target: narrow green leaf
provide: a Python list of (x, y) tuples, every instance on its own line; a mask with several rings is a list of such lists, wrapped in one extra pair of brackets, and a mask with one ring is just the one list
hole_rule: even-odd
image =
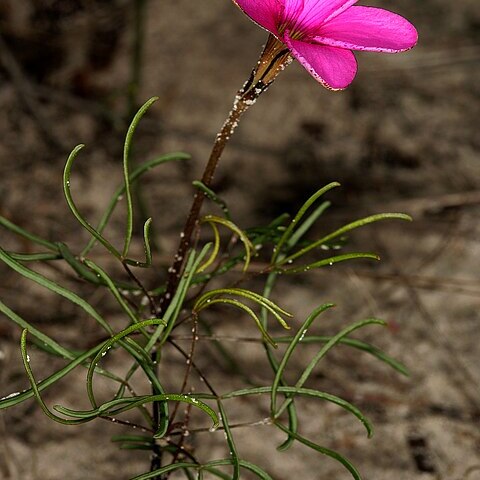
[[(289, 419), (289, 427), (292, 431), (296, 432), (298, 428), (298, 417), (295, 404), (296, 403), (292, 402), (287, 406), (287, 411)], [(273, 272), (268, 275), (263, 292), (263, 298), (269, 298), (274, 287), (278, 274), (279, 273)], [(264, 348), (270, 365), (274, 374), (276, 375), (279, 366), (278, 362), (268, 344), (264, 342)], [(289, 437), (277, 448), (280, 451), (287, 451), (293, 444), (293, 438)], [(261, 319), (262, 325), (266, 326), (268, 319), (267, 309), (263, 308), (261, 312)], [(286, 387), (286, 383), (281, 379), (281, 385)], [(283, 254), (280, 254), (279, 259), (283, 258)]]
[[(241, 467), (250, 471), (257, 475), (261, 480), (273, 480), (271, 476), (266, 472), (258, 466), (247, 461), (243, 460), (239, 460), (240, 465)], [(229, 459), (220, 460), (212, 461), (206, 464), (203, 468), (207, 469), (211, 467), (226, 465), (231, 465), (233, 461)]]
[(209, 223), (212, 229), (214, 234), (214, 244), (213, 248), (212, 253), (208, 259), (206, 260), (204, 264), (200, 266), (196, 273), (198, 274), (206, 270), (209, 266), (213, 264), (218, 255), (220, 248), (220, 236), (219, 231), (217, 227), (214, 223)]
[[(129, 182), (132, 186), (141, 176), (155, 167), (171, 161), (181, 161), (190, 159), (190, 156), (184, 153), (173, 153), (171, 154), (165, 155), (143, 163), (132, 172), (129, 177)], [(113, 212), (118, 204), (119, 200), (125, 193), (125, 185), (123, 184), (115, 191), (109, 204), (96, 229), (98, 233), (102, 234), (110, 219)], [(86, 256), (94, 246), (97, 240), (95, 237), (92, 237), (81, 253), (82, 257)]]
[(148, 218), (144, 225), (144, 239), (145, 261), (145, 266), (150, 267), (152, 264), (152, 257), (150, 241), (151, 234), (151, 230), (152, 218)]
[(228, 446), (233, 467), (233, 473), (232, 480), (240, 480), (240, 461), (234, 439), (231, 431), (226, 412), (221, 401), (217, 399), (217, 403), (219, 410)]
[(63, 182), (64, 194), (68, 205), (71, 211), (81, 225), (115, 257), (121, 260), (121, 255), (112, 244), (101, 235), (81, 214), (76, 206), (70, 191), (70, 184), (71, 170), (73, 163), (80, 151), (84, 148), (83, 144), (76, 146), (68, 158), (64, 169)]
[(197, 474), (197, 479), (189, 469), (182, 469), (182, 471), (187, 479), (188, 480), (203, 480), (203, 472), (198, 471)]
[(213, 190), (200, 181), (195, 181), (191, 183), (195, 187), (208, 197), (211, 200), (218, 205), (225, 215), (227, 220), (231, 221), (231, 216), (227, 205), (225, 201), (218, 196)]
[(118, 303), (122, 309), (127, 315), (133, 323), (138, 323), (139, 319), (122, 297), (118, 289), (114, 283), (105, 271), (99, 266), (90, 260), (85, 260), (85, 264), (105, 283)]
[(297, 228), (286, 243), (286, 250), (290, 251), (292, 247), (296, 245), (304, 236), (311, 228), (322, 214), (331, 206), (331, 202), (325, 201), (317, 207), (315, 209)]
[[(167, 323), (167, 327), (159, 325), (156, 330), (151, 336), (144, 349), (146, 352), (150, 352), (154, 347), (161, 348), (168, 338), (175, 324), (192, 281), (194, 273), (207, 254), (211, 244), (207, 244), (197, 257), (192, 249), (188, 255), (185, 269), (176, 292), (163, 318)], [(136, 371), (139, 365), (136, 362), (130, 369), (127, 374), (126, 379), (128, 381)], [(121, 389), (117, 393), (118, 397), (121, 393)]]
[(247, 271), (250, 263), (253, 246), (245, 232), (232, 222), (223, 218), (217, 216), (211, 215), (207, 215), (201, 219), (201, 223), (217, 223), (223, 225), (237, 235), (244, 246), (245, 250), (245, 265), (243, 271)]
[(278, 428), (294, 438), (299, 442), (312, 449), (322, 454), (330, 457), (342, 464), (350, 473), (355, 480), (361, 480), (360, 474), (350, 461), (341, 455), (339, 453), (325, 447), (323, 447), (290, 430), (279, 422), (275, 422), (275, 424)]
[(40, 394), (40, 390), (38, 389), (34, 375), (32, 370), (30, 366), (30, 358), (27, 351), (26, 340), (28, 330), (24, 329), (21, 336), (21, 351), (24, 367), (32, 389), (35, 397), (39, 405), (45, 414), (51, 419), (59, 423), (66, 425), (77, 425), (85, 422), (87, 420), (83, 419), (67, 420), (60, 417), (51, 412), (46, 405), (43, 400)]
[(52, 253), (33, 253), (31, 254), (15, 252), (7, 252), (14, 260), (21, 262), (42, 262), (58, 260), (62, 258), (62, 256), (58, 254)]
[[(149, 472), (135, 477), (129, 480), (148, 480), (156, 478), (160, 475), (180, 469), (190, 468), (191, 469), (199, 469), (207, 471), (223, 479), (231, 479), (231, 477), (216, 469), (215, 467), (232, 465), (232, 459), (224, 459), (222, 460), (218, 460), (212, 461), (204, 465), (184, 462), (181, 462), (165, 466), (152, 472)], [(254, 473), (262, 480), (273, 480), (271, 476), (258, 466), (244, 460), (239, 461), (241, 467), (246, 469)]]
[[(377, 347), (368, 343), (356, 339), (346, 338), (342, 338), (339, 343), (359, 350), (364, 351), (370, 354), (391, 367), (401, 374), (408, 377), (410, 374), (408, 368), (402, 363), (386, 354), (386, 353)], [(299, 343), (326, 343), (328, 342), (333, 338), (330, 336), (305, 336)], [(277, 343), (290, 343), (294, 337), (277, 337), (273, 339)]]
[[(357, 322), (356, 322), (342, 330), (323, 346), (311, 361), (302, 374), (300, 378), (295, 385), (296, 388), (302, 388), (314, 369), (325, 355), (341, 341), (341, 339), (347, 336), (354, 331), (369, 325), (376, 325), (387, 326), (386, 322), (376, 319), (369, 319)], [(277, 417), (280, 416), (288, 404), (292, 399), (288, 398), (277, 411)]]
[(294, 351), (298, 344), (308, 331), (314, 320), (325, 311), (333, 307), (333, 304), (326, 304), (318, 307), (309, 315), (296, 334), (287, 349), (278, 367), (272, 387), (270, 412), (271, 411), (272, 418), (275, 418), (276, 412), (276, 401), (277, 391), (281, 383), (284, 371)]
[(130, 480), (143, 480), (156, 479), (160, 476), (176, 470), (188, 468), (199, 468), (199, 465), (191, 463), (185, 462), (179, 462), (177, 463), (168, 465), (154, 471), (139, 475), (131, 478)]
[(223, 480), (231, 480), (231, 476), (214, 467), (210, 466), (204, 466), (200, 467), (199, 473), (204, 471), (208, 472), (217, 477), (222, 479)]
[[(55, 383), (59, 380), (67, 375), (78, 366), (83, 364), (91, 357), (96, 354), (102, 345), (98, 345), (80, 355), (74, 360), (58, 371), (36, 384), (39, 393)], [(24, 401), (34, 397), (34, 390), (31, 388), (21, 392), (9, 395), (7, 397), (0, 399), (0, 410), (11, 407)], [(124, 383), (124, 380), (108, 372), (102, 373), (104, 371), (99, 371), (99, 373), (103, 374), (109, 378), (120, 383)]]
[(102, 283), (100, 278), (96, 275), (80, 261), (76, 257), (70, 250), (66, 244), (59, 242), (57, 244), (59, 252), (60, 252), (63, 258), (78, 275), (82, 278), (93, 284), (98, 284)]
[(185, 298), (192, 283), (194, 275), (205, 258), (212, 244), (208, 242), (202, 249), (197, 256), (194, 251), (191, 251), (187, 260), (184, 272), (181, 280), (170, 305), (165, 313), (164, 318), (167, 322), (167, 326), (164, 331), (157, 331), (151, 338), (146, 348), (149, 350), (153, 347), (158, 340), (158, 347), (161, 347), (167, 340), (174, 326), (180, 312), (183, 307)]
[(237, 288), (229, 288), (227, 289), (218, 289), (207, 292), (200, 297), (196, 302), (193, 309), (199, 311), (209, 304), (213, 298), (219, 295), (226, 294), (234, 296), (240, 296), (251, 300), (271, 312), (279, 322), (285, 329), (291, 329), (280, 315), (282, 314), (288, 317), (293, 317), (290, 313), (284, 310), (267, 298), (249, 290)]
[[(58, 242), (57, 245), (62, 257), (67, 263), (81, 278), (94, 285), (106, 285), (102, 278), (93, 273), (81, 260), (74, 255), (66, 244)], [(115, 287), (129, 290), (138, 290), (138, 286), (123, 282), (115, 281)]]
[(124, 144), (123, 165), (125, 189), (127, 208), (127, 221), (124, 246), (122, 256), (123, 258), (127, 258), (133, 232), (133, 205), (130, 181), (129, 165), (131, 152), (131, 147), (134, 134), (139, 123), (148, 110), (158, 99), (158, 97), (152, 97), (142, 106), (134, 117), (128, 129)]
[[(125, 337), (136, 331), (140, 330), (148, 326), (159, 325), (165, 325), (165, 320), (153, 319), (140, 322), (130, 326), (106, 341), (92, 360), (87, 372), (87, 391), (91, 404), (95, 409), (97, 406), (93, 391), (93, 376), (97, 365), (101, 359), (106, 353), (109, 350), (117, 343)], [(146, 356), (147, 360), (149, 360), (148, 354)]]
[(34, 243), (44, 247), (54, 252), (58, 251), (55, 244), (44, 239), (16, 225), (4, 217), (0, 215), (0, 226), (1, 226), (22, 237)]
[(264, 339), (269, 343), (276, 349), (276, 344), (263, 326), (260, 320), (253, 310), (249, 307), (239, 301), (234, 299), (224, 298), (215, 298), (213, 299), (209, 299), (207, 302), (196, 309), (198, 313), (202, 310), (215, 304), (220, 304), (231, 305), (237, 307), (245, 312), (254, 320)]
[(293, 274), (306, 272), (313, 269), (320, 268), (326, 266), (331, 266), (337, 263), (358, 259), (367, 259), (380, 260), (380, 257), (378, 255), (371, 253), (350, 253), (348, 254), (338, 255), (317, 261), (313, 263), (297, 267), (289, 268), (280, 270), (282, 273)]
[(132, 450), (151, 451), (152, 449), (152, 445), (142, 444), (122, 444), (119, 446), (120, 450)]
[(71, 351), (65, 348), (58, 344), (58, 343), (26, 321), (8, 307), (0, 300), (0, 312), (7, 316), (13, 322), (23, 329), (28, 329), (29, 333), (30, 333), (41, 342), (48, 346), (51, 350), (61, 357), (71, 360), (75, 359), (76, 357)]
[(50, 280), (38, 273), (28, 268), (14, 260), (0, 247), (0, 260), (2, 261), (18, 273), (27, 278), (57, 294), (66, 298), (73, 303), (79, 306), (94, 319), (111, 335), (113, 331), (106, 321), (99, 315), (93, 307), (80, 297), (74, 293)]
[(408, 221), (412, 221), (411, 217), (407, 215), (399, 213), (383, 213), (370, 216), (353, 222), (346, 225), (318, 240), (289, 256), (276, 263), (277, 267), (289, 262), (326, 243), (341, 236), (350, 231), (363, 226), (380, 221), (385, 220), (396, 219)]
[(336, 187), (340, 186), (340, 184), (336, 182), (333, 182), (320, 189), (307, 200), (300, 209), (284, 233), (280, 240), (276, 246), (276, 249), (272, 259), (272, 263), (275, 263), (278, 258), (279, 254), (282, 253), (282, 249), (284, 245), (290, 238), (295, 228), (308, 210), (318, 199), (330, 190)]
[(201, 410), (209, 416), (213, 423), (213, 428), (218, 428), (219, 424), (219, 418), (215, 411), (207, 404), (191, 396), (180, 394), (160, 394), (158, 395), (151, 395), (132, 397), (126, 397), (113, 400), (105, 403), (94, 409), (84, 411), (72, 409), (57, 405), (53, 408), (59, 412), (77, 419), (92, 419), (99, 416), (115, 416), (148, 403), (168, 401), (173, 401), (187, 403)]
[[(366, 430), (369, 437), (373, 436), (373, 427), (371, 423), (358, 408), (349, 402), (337, 396), (321, 391), (301, 387), (285, 386), (279, 386), (274, 390), (278, 393), (286, 394), (287, 398), (291, 398), (294, 396), (300, 396), (320, 399), (321, 400), (327, 401), (340, 407), (352, 414), (362, 423)], [(227, 393), (222, 395), (220, 399), (225, 400), (246, 396), (253, 396), (263, 394), (270, 394), (274, 391), (272, 386), (267, 386), (265, 387), (259, 387), (247, 388)], [(276, 415), (272, 418), (277, 419), (279, 415)]]

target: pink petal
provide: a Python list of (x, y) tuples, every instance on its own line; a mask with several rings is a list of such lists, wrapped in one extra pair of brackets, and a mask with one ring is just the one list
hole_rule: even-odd
[[(322, 23), (340, 14), (358, 1), (356, 0), (285, 0), (285, 16), (289, 19), (295, 18), (293, 30), (300, 31), (307, 35), (312, 31), (318, 30)], [(303, 8), (301, 7), (303, 3)]]
[(278, 36), (277, 26), (283, 16), (284, 7), (282, 0), (233, 0), (234, 3), (257, 24), (274, 34)]
[(304, 7), (304, 0), (284, 0), (285, 8), (285, 12), (282, 21), (283, 24), (293, 24), (296, 20), (302, 11)]
[(417, 43), (418, 35), (414, 26), (401, 16), (386, 10), (372, 7), (355, 6), (345, 11), (321, 27), (315, 39), (318, 43), (350, 49), (394, 53), (410, 49)]
[(301, 63), (314, 78), (328, 88), (334, 90), (341, 90), (346, 88), (353, 80), (357, 71), (357, 64), (354, 55), (351, 51), (340, 48), (314, 44), (291, 39), (288, 36), (283, 39), (291, 51), (292, 55)]

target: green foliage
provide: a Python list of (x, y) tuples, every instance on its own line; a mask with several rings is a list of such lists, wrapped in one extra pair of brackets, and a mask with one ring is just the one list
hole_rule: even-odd
[[(321, 305), (289, 336), (274, 336), (274, 328), (290, 329), (295, 323), (292, 315), (271, 299), (282, 274), (306, 274), (309, 270), (358, 259), (378, 259), (377, 254), (344, 252), (325, 258), (319, 257), (322, 247), (336, 245), (343, 249), (348, 246), (346, 234), (374, 222), (386, 220), (411, 220), (408, 216), (395, 213), (377, 214), (355, 221), (313, 240), (309, 239), (311, 231), (331, 204), (322, 197), (340, 184), (331, 183), (311, 196), (291, 219), (286, 213), (264, 227), (243, 229), (233, 222), (227, 204), (202, 182), (193, 183), (199, 192), (219, 206), (223, 216), (209, 214), (200, 219), (198, 230), (207, 223), (213, 231), (213, 243), (203, 243), (201, 232), (187, 254), (177, 287), (164, 312), (159, 309), (159, 299), (166, 289), (163, 281), (149, 289), (131, 267), (158, 268), (150, 244), (152, 217), (145, 220), (143, 232), (144, 262), (128, 258), (131, 243), (137, 241), (133, 225), (134, 207), (131, 187), (149, 170), (167, 162), (187, 159), (188, 155), (177, 153), (160, 157), (142, 164), (131, 172), (129, 168), (133, 136), (140, 120), (154, 102), (154, 97), (142, 107), (134, 118), (126, 136), (123, 160), (123, 183), (114, 193), (98, 225), (94, 227), (81, 213), (74, 202), (70, 184), (73, 163), (83, 146), (75, 147), (66, 162), (63, 185), (68, 208), (91, 238), (81, 252), (76, 255), (65, 242), (45, 240), (0, 216), (0, 227), (42, 249), (34, 253), (10, 252), (0, 247), (0, 260), (19, 275), (73, 304), (95, 321), (104, 339), (81, 352), (65, 347), (35, 326), (35, 320), (26, 320), (0, 301), (0, 314), (21, 329), (21, 353), (30, 388), (0, 399), (0, 409), (5, 409), (34, 398), (48, 418), (66, 425), (76, 425), (101, 418), (129, 427), (140, 427), (143, 434), (115, 436), (112, 440), (125, 450), (151, 450), (156, 456), (160, 451), (164, 464), (133, 480), (158, 479), (178, 470), (188, 479), (203, 478), (205, 473), (223, 479), (239, 479), (244, 468), (263, 480), (272, 478), (259, 466), (251, 463), (241, 457), (227, 409), (234, 399), (270, 395), (270, 417), (263, 422), (285, 433), (287, 438), (278, 450), (284, 451), (296, 442), (339, 461), (356, 480), (361, 477), (353, 465), (341, 455), (301, 435), (297, 398), (329, 402), (346, 411), (360, 421), (370, 437), (374, 431), (370, 422), (356, 406), (332, 394), (305, 386), (320, 363), (333, 348), (340, 345), (366, 352), (402, 374), (408, 373), (403, 365), (374, 346), (349, 336), (356, 331), (372, 325), (385, 326), (385, 322), (375, 319), (358, 320), (330, 336), (311, 333), (315, 320), (334, 306), (330, 304)], [(217, 310), (225, 311), (222, 321), (230, 319), (238, 323), (242, 317), (250, 317), (259, 333), (258, 347), (263, 349), (271, 371), (271, 382), (267, 385), (256, 385), (248, 379), (243, 389), (220, 394), (195, 363), (193, 356), (202, 331), (212, 336), (215, 331), (209, 321)], [(183, 448), (182, 441), (173, 441), (189, 429), (191, 409), (198, 411), (212, 422), (212, 429), (223, 428), (230, 458), (198, 460)], [(123, 328), (117, 331), (111, 324), (111, 316), (95, 308), (80, 294), (26, 265), (62, 261), (83, 283), (109, 292), (117, 307), (116, 317), (123, 319)], [(90, 410), (79, 410), (57, 405), (50, 408), (42, 399), (42, 392), (64, 378), (78, 366), (86, 370), (86, 395), (91, 405)], [(28, 350), (27, 334), (38, 349), (66, 360), (66, 365), (40, 382), (35, 379)], [(185, 358), (185, 379), (172, 393), (164, 390), (159, 367), (170, 360), (166, 345), (174, 346)], [(126, 200), (126, 223), (123, 247), (119, 249), (107, 239), (106, 232), (112, 214), (123, 195)], [(119, 280), (95, 260), (93, 246), (101, 244), (129, 275), (127, 280)], [(115, 349), (133, 361), (126, 374), (114, 373), (101, 364), (106, 354)], [(94, 391), (94, 380), (99, 375), (118, 385), (117, 393), (108, 401), (98, 401)], [(318, 350), (299, 374), (291, 369), (291, 358), (305, 345), (318, 345)], [(175, 341), (175, 329), (187, 321), (192, 325), (191, 350), (185, 352)], [(219, 351), (227, 368), (238, 369), (242, 359), (230, 356), (217, 338), (211, 345)], [(144, 386), (152, 390), (147, 394), (137, 394), (131, 383), (132, 376), (139, 370), (144, 374)], [(189, 390), (189, 378), (193, 371), (204, 381), (204, 391)], [(130, 411), (138, 411), (144, 423), (137, 425), (117, 418)], [(223, 231), (240, 242), (242, 248), (222, 248)], [(258, 293), (242, 285), (254, 278), (264, 280), (263, 292)], [(187, 405), (187, 413), (182, 417), (177, 407), (179, 402)], [(287, 345), (283, 356), (275, 350), (279, 343)], [(131, 301), (131, 294), (141, 297), (140, 305)], [(218, 287), (219, 278), (228, 272), (222, 287)], [(293, 384), (286, 380), (296, 374), (299, 379)], [(258, 255), (264, 260), (256, 265), (255, 259)], [(215, 288), (210, 287), (211, 280), (216, 279)], [(238, 379), (246, 378), (237, 371)]]

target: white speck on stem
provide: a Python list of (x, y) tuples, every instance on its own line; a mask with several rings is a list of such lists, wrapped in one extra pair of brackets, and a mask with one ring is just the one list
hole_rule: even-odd
[(300, 343), (303, 340), (307, 332), (307, 329), (304, 329), (302, 332), (302, 333), (299, 339)]

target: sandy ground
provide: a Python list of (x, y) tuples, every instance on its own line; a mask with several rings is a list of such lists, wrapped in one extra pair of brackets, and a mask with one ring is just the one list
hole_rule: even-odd
[[(414, 51), (398, 56), (359, 54), (360, 72), (352, 88), (335, 94), (320, 88), (298, 64), (292, 64), (246, 116), (227, 150), (217, 178), (216, 190), (226, 198), (237, 222), (243, 227), (260, 224), (287, 210), (291, 212), (310, 194), (325, 183), (338, 179), (344, 187), (330, 194), (333, 205), (317, 228), (318, 234), (362, 215), (388, 210), (413, 214), (414, 224), (386, 223), (357, 232), (351, 239), (351, 250), (375, 250), (383, 257), (380, 264), (353, 263), (281, 282), (274, 298), (295, 314), (295, 326), (319, 303), (332, 302), (338, 305), (315, 326), (318, 334), (332, 334), (351, 321), (373, 316), (390, 320), (390, 329), (370, 328), (356, 335), (381, 347), (410, 367), (411, 377), (403, 378), (364, 354), (339, 347), (319, 366), (311, 386), (342, 396), (358, 405), (376, 425), (376, 435), (369, 441), (356, 421), (336, 408), (316, 402), (305, 402), (301, 417), (301, 433), (351, 458), (367, 480), (480, 480), (480, 353), (478, 340), (480, 296), (480, 182), (478, 121), (480, 38), (478, 0), (374, 2), (403, 14), (418, 26), (421, 42)], [(68, 148), (82, 142), (89, 146), (75, 167), (74, 190), (83, 213), (96, 220), (121, 178), (121, 145), (132, 26), (130, 2), (110, 1), (17, 2), (8, 0), (0, 5), (0, 106), (0, 214), (52, 240), (64, 241), (78, 251), (86, 240), (64, 205), (60, 179)], [(191, 198), (191, 181), (198, 177), (212, 141), (231, 104), (234, 93), (247, 78), (266, 36), (226, 0), (160, 2), (149, 0), (145, 60), (139, 98), (161, 97), (139, 131), (136, 152), (138, 160), (173, 151), (188, 151), (193, 160), (152, 171), (143, 185), (146, 201), (157, 228), (162, 261), (173, 249)], [(148, 469), (148, 453), (122, 452), (108, 438), (125, 430), (102, 421), (74, 428), (52, 424), (32, 401), (0, 414), (0, 478), (12, 480), (125, 479)], [(11, 307), (66, 345), (84, 349), (99, 336), (98, 329), (71, 305), (49, 297), (44, 291), (27, 283), (1, 265), (0, 297)], [(349, 475), (337, 464), (299, 445), (284, 454), (274, 450), (283, 437), (270, 426), (235, 430), (240, 456), (260, 464), (276, 479), (347, 479)], [(18, 354), (19, 330), (0, 317), (0, 397), (28, 386)], [(259, 345), (226, 344), (259, 385), (272, 381)], [(82, 371), (78, 371), (46, 394), (47, 402), (86, 407)], [(223, 392), (240, 386), (207, 345), (201, 344), (196, 360)], [(224, 456), (223, 435), (219, 432), (189, 436), (187, 443), (202, 458)], [(268, 415), (268, 400), (258, 403), (233, 401), (228, 410), (233, 423), (260, 420)], [(41, 378), (62, 365), (31, 349), (36, 373)], [(95, 304), (111, 308), (113, 323), (121, 325), (105, 292), (96, 292), (71, 282)], [(234, 325), (214, 324), (220, 334), (256, 335), (251, 324), (239, 320)], [(183, 371), (183, 361), (172, 352), (166, 377), (173, 387)], [(22, 252), (29, 246), (6, 232), (0, 232), (1, 246)], [(315, 351), (307, 347), (290, 368), (292, 377)], [(110, 238), (121, 238), (124, 220), (118, 214), (111, 225)], [(119, 356), (107, 361), (119, 371), (128, 364)], [(44, 270), (46, 274), (60, 279), (57, 271)]]

